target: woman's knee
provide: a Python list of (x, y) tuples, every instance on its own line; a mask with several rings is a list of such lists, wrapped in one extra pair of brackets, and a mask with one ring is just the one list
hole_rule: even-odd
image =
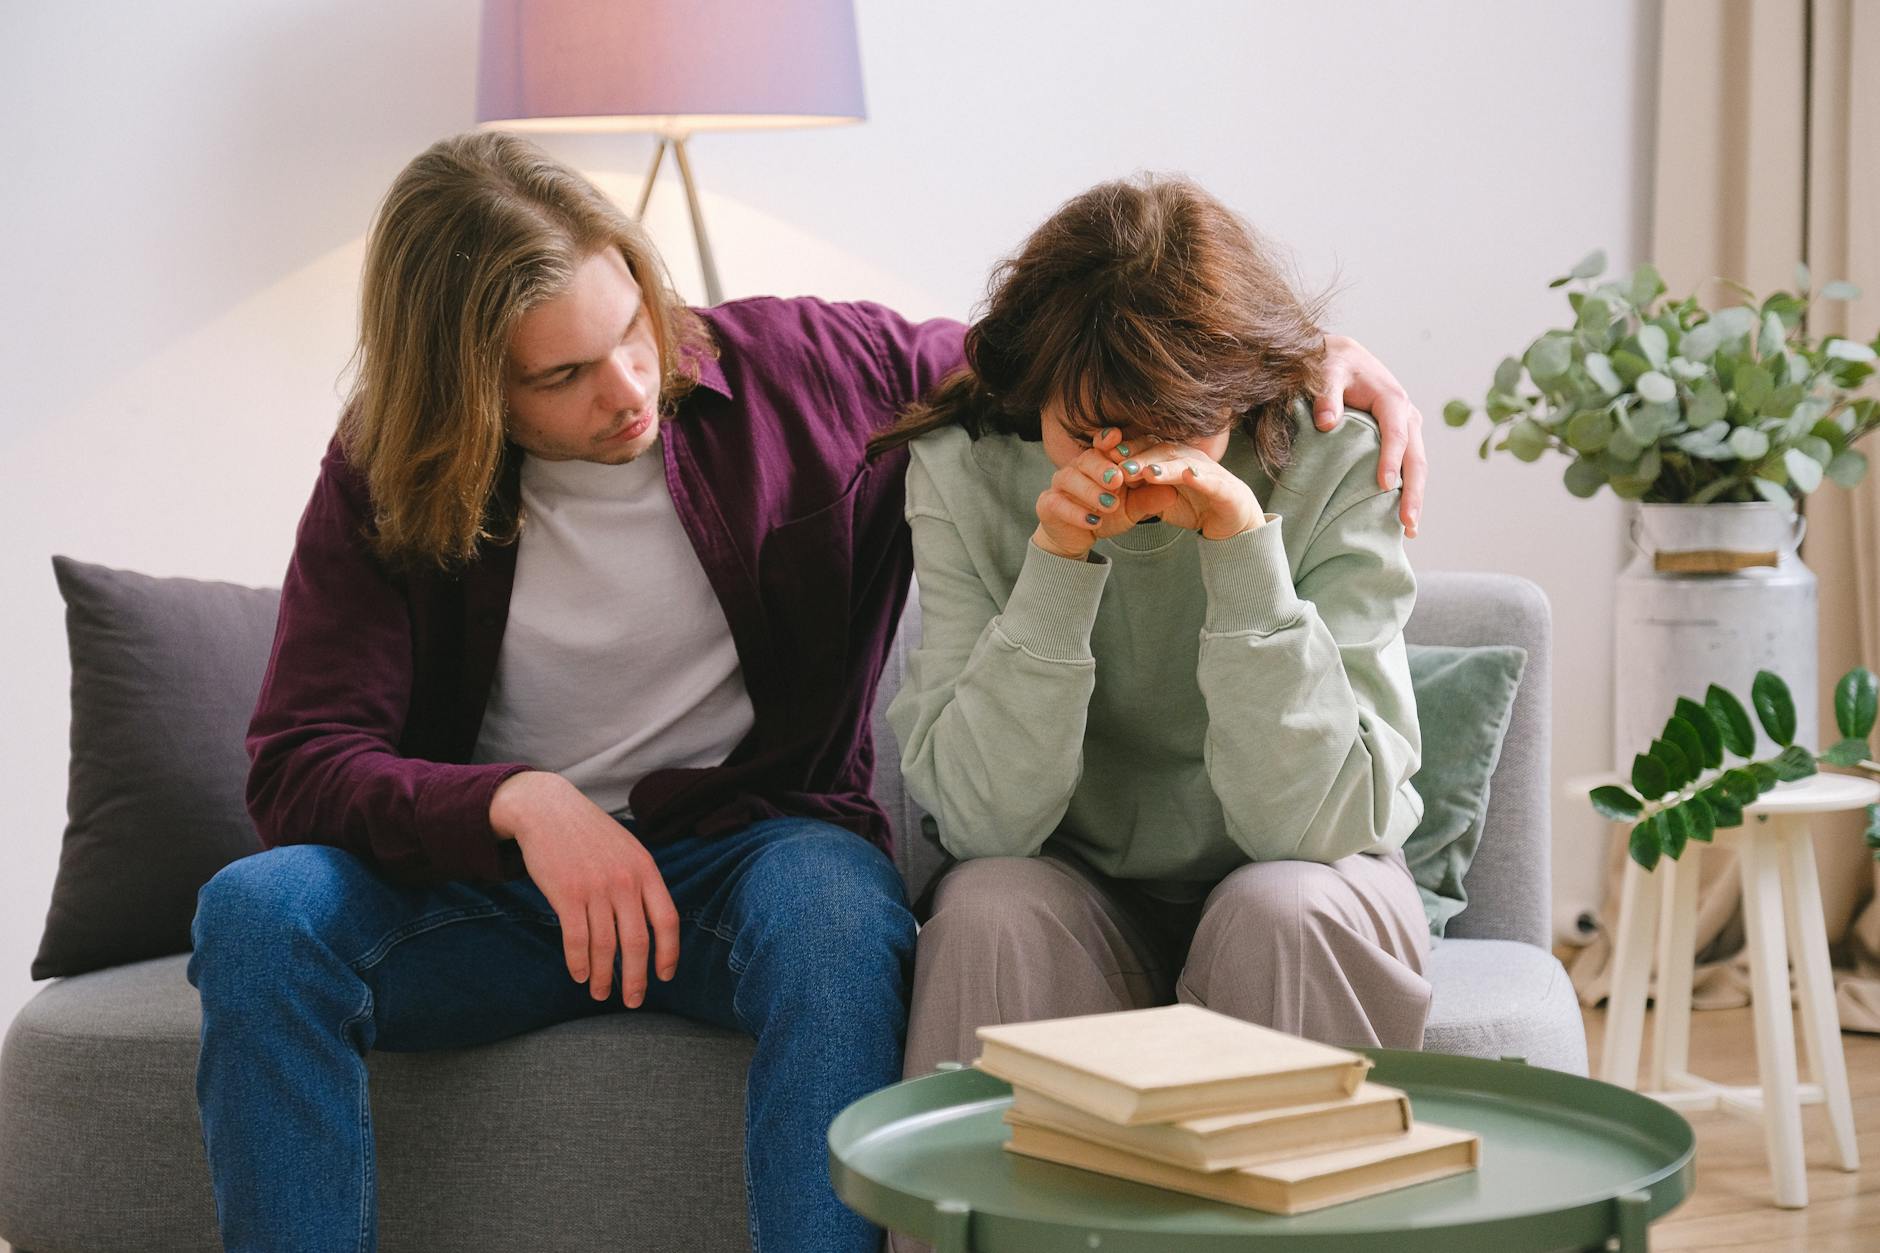
[(1304, 933), (1315, 933), (1346, 916), (1352, 889), (1332, 865), (1291, 859), (1251, 863), (1236, 869), (1218, 884), (1207, 899), (1200, 926), (1205, 929), (1227, 928), (1273, 938), (1283, 945), (1292, 937)]
[(1228, 875), (1209, 896), (1194, 934), (1179, 984), (1183, 998), (1273, 1024), (1271, 1003), (1300, 981), (1335, 976), (1343, 903), (1350, 890), (1331, 866), (1301, 861), (1274, 861), (1248, 864)]
[(967, 860), (950, 867), (935, 890), (932, 913), (922, 933), (923, 939), (956, 934), (983, 943), (995, 944), (1003, 937), (1030, 935), (1053, 929), (1063, 930), (1090, 908), (1089, 893), (1070, 870), (1050, 859), (1039, 857), (996, 857)]

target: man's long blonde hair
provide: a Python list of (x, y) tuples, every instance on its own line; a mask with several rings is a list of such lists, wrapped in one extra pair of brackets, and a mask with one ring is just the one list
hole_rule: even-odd
[(659, 347), (664, 408), (695, 384), (699, 359), (712, 351), (704, 324), (680, 301), (645, 231), (587, 180), (523, 139), (499, 132), (471, 132), (438, 142), (403, 169), (381, 204), (367, 247), (353, 385), (339, 432), (349, 462), (364, 475), (372, 499), (375, 552), (395, 568), (453, 568), (469, 560), (482, 541), (509, 542), (516, 535), (517, 517), (497, 507), (497, 486), (511, 448), (506, 438), (504, 381), (510, 335), (526, 311), (566, 290), (584, 259), (608, 247), (618, 248), (638, 285)]

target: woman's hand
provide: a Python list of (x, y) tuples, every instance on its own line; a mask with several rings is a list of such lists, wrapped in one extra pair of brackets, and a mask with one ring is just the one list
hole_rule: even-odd
[(1097, 539), (1109, 537), (1131, 529), (1141, 515), (1132, 516), (1123, 509), (1125, 474), (1119, 463), (1129, 454), (1118, 428), (1108, 427), (1076, 458), (1059, 468), (1035, 505), (1039, 523), (1031, 541), (1044, 551), (1072, 560), (1084, 560)]
[(1204, 539), (1224, 540), (1264, 524), (1264, 511), (1250, 486), (1206, 454), (1185, 444), (1154, 443), (1120, 464), (1126, 486), (1125, 511), (1133, 523), (1157, 515), (1163, 522), (1200, 532)]
[(1382, 442), (1378, 466), (1378, 484), (1384, 491), (1396, 488), (1401, 480), (1400, 518), (1409, 539), (1417, 535), (1427, 475), (1427, 463), (1422, 432), (1423, 417), (1392, 373), (1371, 353), (1349, 337), (1331, 335), (1326, 337), (1325, 387), (1314, 403), (1315, 425), (1322, 431), (1335, 427), (1345, 406), (1368, 411), (1378, 423)]

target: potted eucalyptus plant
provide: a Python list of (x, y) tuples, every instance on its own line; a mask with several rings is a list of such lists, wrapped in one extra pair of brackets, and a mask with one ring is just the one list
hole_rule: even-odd
[[(1481, 412), (1489, 425), (1478, 455), (1502, 451), (1529, 463), (1552, 453), (1565, 457), (1564, 486), (1579, 498), (1607, 489), (1631, 503), (1632, 561), (1619, 577), (1616, 597), (1615, 746), (1651, 738), (1663, 710), (1679, 692), (1742, 684), (1761, 670), (1779, 673), (1796, 693), (1801, 725), (1815, 725), (1816, 584), (1797, 552), (1806, 522), (1797, 504), (1826, 480), (1851, 488), (1865, 476), (1868, 458), (1855, 445), (1880, 424), (1880, 401), (1861, 392), (1873, 374), (1880, 343), (1809, 334), (1803, 320), (1815, 301), (1850, 301), (1860, 294), (1849, 282), (1830, 282), (1813, 292), (1807, 267), (1797, 266), (1796, 289), (1763, 296), (1729, 283), (1744, 302), (1709, 311), (1694, 296), (1672, 301), (1655, 266), (1641, 263), (1628, 278), (1604, 279), (1606, 255), (1594, 252), (1549, 286), (1566, 288), (1571, 324), (1546, 330), (1498, 366), (1481, 408), (1453, 399), (1443, 412), (1450, 427), (1465, 427)], [(1768, 745), (1765, 729), (1752, 729), (1755, 745)]]
[[(1654, 265), (1641, 263), (1627, 281), (1594, 282), (1605, 271), (1605, 253), (1596, 250), (1549, 287), (1567, 287), (1573, 325), (1548, 330), (1498, 366), (1482, 408), (1490, 427), (1478, 450), (1484, 460), (1497, 449), (1531, 463), (1552, 450), (1566, 455), (1565, 488), (1577, 497), (1591, 497), (1605, 486), (1624, 499), (1660, 504), (1771, 503), (1785, 510), (1828, 477), (1848, 488), (1862, 480), (1868, 461), (1853, 445), (1880, 424), (1880, 401), (1855, 394), (1873, 373), (1880, 337), (1870, 344), (1830, 335), (1817, 341), (1805, 333), (1802, 320), (1813, 300), (1845, 301), (1857, 298), (1860, 291), (1845, 281), (1830, 282), (1811, 297), (1807, 267), (1797, 266), (1798, 292), (1778, 291), (1759, 301), (1750, 290), (1731, 283), (1747, 303), (1707, 312), (1693, 296), (1673, 303)], [(1447, 425), (1465, 427), (1478, 411), (1459, 398), (1444, 406)]]

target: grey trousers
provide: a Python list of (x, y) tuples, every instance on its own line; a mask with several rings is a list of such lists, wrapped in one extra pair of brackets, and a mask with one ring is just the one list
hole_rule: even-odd
[(1420, 1047), (1432, 992), (1422, 973), (1430, 939), (1418, 892), (1401, 855), (1354, 855), (1330, 864), (1295, 861), (1254, 862), (1232, 871), (1202, 902), (1180, 905), (1159, 901), (1130, 883), (1107, 878), (1064, 854), (1051, 852), (1036, 857), (980, 859), (956, 864), (941, 879), (919, 938), (904, 1074), (925, 1075), (943, 1060), (970, 1062), (979, 1054), (974, 1031), (981, 1026), (1187, 1002), (1288, 1032), (1343, 1046)]

